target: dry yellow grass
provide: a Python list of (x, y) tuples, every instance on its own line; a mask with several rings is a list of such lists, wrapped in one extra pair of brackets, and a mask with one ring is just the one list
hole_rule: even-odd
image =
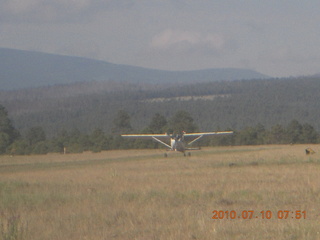
[[(17, 227), (15, 239), (70, 239), (228, 239), (320, 239), (319, 223), (320, 205), (320, 158), (317, 153), (306, 157), (304, 149), (311, 146), (297, 145), (295, 146), (252, 146), (207, 148), (201, 151), (193, 152), (191, 157), (184, 157), (180, 154), (172, 154), (167, 158), (163, 158), (163, 150), (145, 150), (109, 151), (96, 154), (91, 153), (60, 155), (0, 157), (0, 227), (0, 233), (5, 234), (10, 233), (10, 225)], [(214, 210), (229, 211), (237, 211), (237, 219), (212, 219)], [(242, 211), (254, 211), (254, 218), (249, 219), (238, 218)], [(288, 219), (278, 219), (277, 214), (279, 210), (290, 210)], [(306, 211), (306, 219), (297, 219), (291, 211)], [(261, 211), (271, 210), (273, 214), (272, 219), (262, 219)], [(312, 148), (317, 152), (320, 147), (313, 144)]]

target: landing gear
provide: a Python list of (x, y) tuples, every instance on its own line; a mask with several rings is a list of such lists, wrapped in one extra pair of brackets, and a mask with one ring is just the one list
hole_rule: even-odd
[(190, 157), (191, 157), (191, 153), (189, 152), (187, 153), (183, 153), (185, 158), (187, 156)]
[(167, 158), (168, 156), (168, 154), (166, 153), (164, 153), (164, 157)]

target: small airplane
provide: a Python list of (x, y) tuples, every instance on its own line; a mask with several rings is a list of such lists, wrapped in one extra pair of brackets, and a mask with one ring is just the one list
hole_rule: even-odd
[[(188, 146), (205, 136), (220, 135), (226, 135), (233, 134), (233, 131), (213, 132), (188, 133), (187, 133), (183, 131), (182, 134), (175, 134), (171, 135), (167, 133), (165, 134), (126, 134), (120, 135), (125, 138), (142, 139), (150, 139), (160, 143), (167, 147), (170, 151), (177, 151), (182, 152), (186, 157), (186, 151), (189, 150), (200, 150), (200, 148), (190, 148), (186, 147), (186, 145)], [(189, 139), (192, 140), (185, 145), (185, 139)], [(170, 138), (170, 145), (164, 141), (168, 141)], [(189, 151), (188, 156), (191, 156), (191, 153)], [(167, 155), (165, 152), (165, 157), (167, 157)]]

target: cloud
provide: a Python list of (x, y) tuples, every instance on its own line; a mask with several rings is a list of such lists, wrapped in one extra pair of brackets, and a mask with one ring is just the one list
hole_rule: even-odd
[(34, 22), (38, 23), (55, 22), (82, 22), (94, 17), (96, 13), (105, 10), (112, 10), (118, 8), (125, 8), (130, 7), (130, 2), (127, 0), (53, 0), (0, 0), (0, 21), (3, 22)]
[(224, 49), (226, 45), (225, 37), (221, 34), (210, 34), (212, 33), (204, 34), (199, 32), (193, 31), (185, 31), (168, 29), (154, 36), (151, 41), (151, 47), (155, 49), (166, 50), (172, 50), (189, 51), (193, 49), (202, 49), (204, 48), (213, 51), (220, 51)]
[(4, 0), (0, 2), (1, 16), (0, 18), (2, 23), (5, 22), (11, 22), (15, 23), (24, 22), (48, 22), (66, 19), (66, 18), (70, 19), (76, 15), (80, 14), (88, 5), (91, 0), (68, 1), (58, 0), (54, 1), (46, 0)]
[(186, 70), (226, 66), (230, 66), (229, 56), (234, 56), (238, 49), (237, 41), (233, 40), (227, 35), (219, 32), (199, 31), (199, 28), (194, 28), (194, 30), (183, 30), (168, 28), (153, 35), (150, 40), (147, 51), (148, 55), (152, 57), (154, 68), (176, 70)]

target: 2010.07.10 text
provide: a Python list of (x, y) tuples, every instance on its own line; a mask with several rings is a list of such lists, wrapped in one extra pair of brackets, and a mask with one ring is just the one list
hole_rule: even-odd
[(279, 210), (275, 211), (267, 210), (258, 211), (252, 210), (244, 210), (240, 211), (232, 210), (215, 210), (213, 211), (212, 212), (212, 219), (268, 219), (301, 219), (306, 219), (307, 217), (307, 212), (304, 210)]

